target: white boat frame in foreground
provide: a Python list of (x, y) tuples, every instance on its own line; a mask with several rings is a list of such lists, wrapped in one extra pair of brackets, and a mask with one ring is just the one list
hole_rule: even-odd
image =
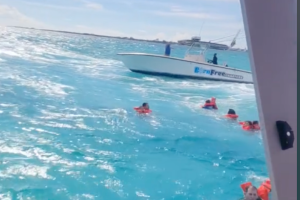
[(205, 57), (204, 54), (206, 49), (202, 50), (195, 55), (189, 54), (189, 50), (194, 46), (192, 45), (188, 51), (184, 59), (177, 58), (168, 56), (151, 54), (143, 53), (118, 53), (119, 56), (121, 56), (121, 60), (127, 68), (134, 72), (153, 75), (167, 76), (179, 78), (205, 79), (218, 81), (222, 81), (242, 83), (253, 83), (252, 75), (251, 72), (234, 68), (223, 66), (211, 64), (205, 61)]
[[(256, 97), (262, 131), (263, 145), (265, 149), (267, 165), (272, 187), (272, 200), (296, 200), (298, 188), (297, 181), (298, 178), (297, 173), (297, 126), (298, 122), (297, 117), (297, 88), (297, 24), (297, 0), (280, 0), (272, 1), (272, 6), (269, 5), (271, 1), (251, 0), (241, 0), (241, 5), (244, 22), (245, 32), (249, 49), (249, 55), (254, 81), (254, 86), (256, 93)], [(293, 148), (282, 150), (276, 124), (277, 120), (286, 121), (292, 127), (294, 134), (294, 141)]]

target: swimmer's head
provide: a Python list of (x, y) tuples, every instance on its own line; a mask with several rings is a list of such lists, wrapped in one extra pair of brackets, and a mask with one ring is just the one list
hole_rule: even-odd
[(260, 126), (258, 121), (253, 121), (253, 126), (252, 124), (253, 129), (258, 130), (260, 129)]
[(143, 103), (142, 106), (143, 107), (146, 109), (149, 109), (149, 104), (147, 103)]
[(252, 126), (252, 122), (250, 121), (245, 121), (244, 124), (244, 126)]
[(254, 186), (250, 186), (245, 189), (244, 198), (245, 196), (244, 200), (256, 200), (258, 199), (258, 195), (257, 188)]
[(211, 103), (211, 101), (210, 100), (206, 100), (205, 103)]
[(236, 114), (235, 110), (231, 109), (229, 109), (228, 114), (236, 115), (234, 114)]

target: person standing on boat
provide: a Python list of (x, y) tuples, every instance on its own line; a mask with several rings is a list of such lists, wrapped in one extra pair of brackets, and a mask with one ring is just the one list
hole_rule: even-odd
[(165, 49), (165, 56), (170, 56), (171, 50), (171, 48), (169, 43), (167, 43)]
[(213, 58), (212, 63), (216, 65), (218, 64), (217, 59), (218, 61), (217, 54), (218, 53), (215, 53)]

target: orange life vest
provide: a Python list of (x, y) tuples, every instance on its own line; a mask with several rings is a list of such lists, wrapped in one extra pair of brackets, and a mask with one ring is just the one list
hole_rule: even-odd
[(238, 115), (234, 114), (229, 114), (225, 115), (225, 117), (233, 119), (237, 119), (238, 117)]
[(253, 128), (251, 125), (247, 124), (244, 122), (239, 122), (240, 125), (242, 125), (242, 129), (244, 130), (248, 130), (247, 131), (254, 129)]
[(271, 185), (270, 180), (266, 180), (268, 181), (263, 182), (260, 186), (257, 191), (258, 191), (258, 196), (264, 200), (269, 200), (269, 197), (268, 196), (271, 191)]
[(210, 103), (205, 103), (203, 107), (202, 105), (202, 108), (206, 108), (211, 107), (214, 109), (218, 109), (216, 105), (216, 101), (215, 103), (216, 99), (213, 97), (212, 96), (211, 101)]
[(260, 126), (257, 124), (258, 125), (253, 125), (253, 129), (256, 130), (260, 130)]
[[(257, 190), (258, 196), (263, 200), (269, 200), (269, 197), (268, 196), (271, 191), (271, 185), (270, 180), (267, 180), (261, 184)], [(246, 188), (253, 185), (252, 184), (251, 182), (247, 182), (245, 183), (244, 183), (240, 185), (243, 191), (246, 192)]]
[(150, 113), (153, 112), (149, 109), (144, 109), (137, 107), (135, 107), (134, 110), (136, 110), (138, 113), (143, 114)]

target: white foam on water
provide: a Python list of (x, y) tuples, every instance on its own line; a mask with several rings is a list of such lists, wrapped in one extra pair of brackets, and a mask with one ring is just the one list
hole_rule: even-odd
[(256, 172), (250, 171), (246, 174), (246, 180), (249, 181), (259, 184), (260, 184), (268, 179), (268, 177), (263, 176), (259, 176), (254, 173)]
[(72, 197), (69, 198), (72, 200), (76, 200), (91, 199), (97, 199), (98, 196), (96, 196), (89, 194), (78, 194)]
[(99, 143), (104, 144), (110, 145), (114, 142), (113, 141), (112, 139), (103, 139), (101, 140), (102, 139), (98, 140)]
[(95, 159), (96, 158), (88, 157), (84, 157), (85, 160), (90, 161), (94, 161)]
[(102, 184), (107, 188), (118, 194), (120, 196), (124, 196), (123, 185), (120, 180), (116, 179), (108, 178), (110, 179), (107, 179), (103, 181), (101, 181), (101, 185)]
[(19, 147), (10, 147), (2, 144), (1, 146), (0, 144), (0, 152), (3, 153), (18, 154), (22, 155), (26, 157), (31, 157), (34, 155), (31, 152), (23, 150), (23, 148)]
[(104, 162), (104, 163), (99, 165), (99, 168), (106, 171), (111, 174), (115, 173), (115, 171), (114, 167), (106, 162)]
[(24, 177), (32, 176), (45, 179), (52, 179), (54, 178), (47, 174), (49, 167), (32, 165), (27, 164), (29, 165), (14, 165), (10, 166), (6, 169), (0, 172), (0, 176), (4, 175), (4, 177), (10, 177), (10, 178), (14, 176), (26, 176)]
[(10, 192), (6, 192), (8, 193), (0, 193), (0, 199), (3, 200), (12, 200), (13, 197), (12, 196)]
[(150, 196), (146, 194), (141, 191), (136, 191), (136, 195), (139, 197), (148, 198), (150, 198)]
[(10, 73), (3, 71), (4, 72), (0, 72), (0, 80), (13, 80), (17, 85), (31, 88), (42, 94), (47, 96), (64, 97), (68, 95), (68, 90), (75, 90), (73, 87), (65, 85), (48, 80), (45, 78), (40, 78), (33, 76), (26, 76), (23, 74), (17, 74), (20, 72), (14, 73), (10, 72)]
[(95, 196), (94, 196), (90, 194), (82, 194), (82, 198), (83, 197), (87, 199), (95, 199)]

